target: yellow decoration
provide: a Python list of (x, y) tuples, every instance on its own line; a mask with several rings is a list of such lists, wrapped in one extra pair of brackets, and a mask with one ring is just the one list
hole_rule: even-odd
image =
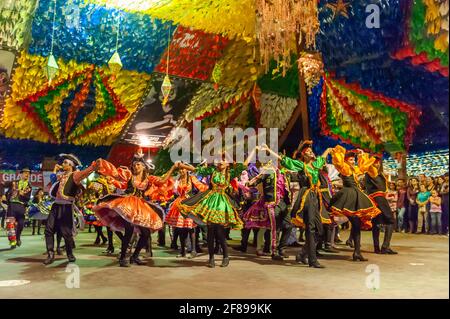
[(426, 7), (425, 19), (427, 30), (428, 36), (434, 38), (434, 45), (435, 49), (441, 52), (447, 52), (449, 44), (449, 1), (447, 0), (438, 1), (434, 0), (423, 0)]
[[(17, 67), (12, 76), (11, 94), (6, 99), (3, 119), (0, 128), (6, 137), (20, 139), (30, 139), (42, 142), (49, 142), (49, 137), (41, 132), (40, 128), (27, 118), (18, 102), (32, 95), (49, 87), (48, 81), (45, 70), (47, 63), (47, 58), (29, 54), (23, 50), (17, 58)], [(108, 83), (123, 105), (128, 110), (128, 115), (123, 119), (103, 128), (74, 139), (68, 138), (68, 142), (78, 145), (110, 145), (117, 139), (130, 116), (136, 111), (140, 103), (151, 78), (148, 74), (125, 70), (121, 70), (116, 76), (116, 80)], [(69, 87), (60, 91), (58, 96), (45, 106), (52, 129), (60, 142), (61, 129), (60, 116), (62, 102), (77, 85), (81, 83), (81, 79), (69, 84)], [(93, 65), (58, 59), (59, 71), (52, 81), (53, 84), (66, 80), (75, 73), (83, 71)], [(80, 124), (71, 131), (68, 136), (81, 132), (82, 127), (87, 127), (94, 122), (97, 117), (103, 114), (105, 107), (104, 100), (96, 89), (96, 106), (83, 120)], [(103, 77), (112, 76), (112, 71), (107, 67), (97, 68), (104, 73)]]
[(257, 80), (259, 75), (263, 74), (263, 69), (259, 63), (259, 59), (254, 58), (255, 53), (254, 48), (257, 42), (253, 41), (249, 43), (242, 40), (235, 40), (230, 42), (226, 49), (222, 58), (216, 64), (221, 66), (221, 75), (217, 83), (221, 86), (225, 86), (230, 88), (234, 88), (245, 91), (250, 90), (254, 85)]

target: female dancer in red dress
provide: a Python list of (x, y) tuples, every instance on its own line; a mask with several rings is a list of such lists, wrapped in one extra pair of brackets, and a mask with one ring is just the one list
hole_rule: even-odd
[(124, 231), (119, 262), (121, 267), (129, 267), (129, 263), (126, 259), (126, 252), (135, 228), (140, 231), (140, 237), (134, 252), (130, 259), (130, 263), (134, 263), (138, 265), (143, 265), (146, 263), (139, 259), (139, 253), (147, 244), (151, 231), (156, 231), (162, 228), (163, 224), (163, 212), (160, 207), (147, 200), (162, 196), (168, 198), (172, 197), (173, 181), (170, 177), (174, 170), (178, 164), (176, 164), (166, 173), (164, 177), (159, 177), (148, 174), (149, 169), (142, 152), (138, 152), (133, 159), (131, 170), (123, 167), (117, 168), (112, 164), (104, 160), (100, 159), (98, 173), (109, 177), (110, 182), (117, 188), (125, 190), (124, 195), (108, 195), (100, 199), (96, 206), (93, 209), (100, 220), (103, 224), (108, 226), (114, 231)]

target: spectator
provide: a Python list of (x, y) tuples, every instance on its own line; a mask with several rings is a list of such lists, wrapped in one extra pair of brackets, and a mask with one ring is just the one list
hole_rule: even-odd
[(417, 178), (414, 177), (409, 180), (409, 184), (407, 192), (408, 206), (408, 214), (409, 228), (409, 232), (414, 233), (418, 232), (417, 231), (418, 210), (418, 206), (416, 202), (418, 191), (419, 193), (419, 183)]
[(388, 202), (392, 212), (395, 217), (396, 221), (395, 226), (396, 231), (398, 231), (398, 215), (397, 211), (398, 193), (396, 188), (396, 184), (394, 182), (390, 182), (389, 184), (388, 191), (386, 194), (386, 198)]
[(430, 213), (431, 219), (430, 234), (437, 234), (441, 233), (441, 216), (442, 212), (441, 203), (441, 198), (438, 193), (436, 189), (431, 192), (430, 203)]
[(405, 231), (408, 227), (406, 226), (405, 219), (405, 213), (408, 206), (408, 202), (407, 193), (408, 190), (405, 184), (405, 180), (403, 179), (398, 179), (397, 184), (398, 199), (397, 204), (398, 215), (397, 216), (397, 231), (401, 231), (401, 232)]
[(426, 190), (430, 192), (435, 188), (435, 186), (434, 181), (432, 177), (426, 177), (426, 183), (425, 181)]
[(418, 205), (418, 224), (421, 228), (421, 233), (426, 233), (429, 228), (427, 216), (428, 214), (428, 205), (431, 194), (427, 189), (427, 186), (424, 184), (420, 184), (419, 189), (420, 190), (418, 194), (417, 195), (416, 202)]
[(442, 206), (441, 222), (442, 226), (442, 230), (441, 232), (448, 235), (449, 231), (448, 225), (449, 215), (449, 175), (447, 172), (444, 176), (442, 184), (439, 190), (440, 191), (440, 195), (442, 199), (441, 208)]

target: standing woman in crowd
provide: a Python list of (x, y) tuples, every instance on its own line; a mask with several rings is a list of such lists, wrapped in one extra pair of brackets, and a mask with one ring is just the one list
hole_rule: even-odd
[(407, 224), (408, 222), (408, 215), (407, 211), (408, 205), (408, 201), (407, 194), (408, 188), (406, 184), (404, 179), (398, 179), (397, 182), (397, 191), (398, 195), (397, 208), (398, 213), (397, 218), (398, 216), (397, 223), (397, 231), (398, 231), (402, 232), (407, 230), (408, 228)]
[(439, 188), (440, 195), (442, 199), (441, 207), (442, 207), (441, 221), (442, 225), (442, 231), (440, 231), (444, 234), (448, 234), (449, 230), (448, 231), (449, 210), (449, 175), (447, 172), (442, 179), (442, 183), (440, 189)]
[(441, 232), (441, 222), (442, 208), (441, 206), (442, 200), (437, 191), (438, 190), (433, 190), (431, 193), (430, 200), (429, 198), (430, 204), (430, 209), (429, 213), (431, 222), (430, 229), (430, 234), (440, 234)]
[(418, 206), (416, 202), (417, 196), (419, 192), (419, 183), (417, 178), (413, 177), (409, 180), (409, 184), (407, 192), (408, 206), (409, 233), (415, 233), (417, 232), (418, 220)]
[(390, 182), (388, 188), (388, 190), (386, 194), (386, 198), (388, 202), (393, 215), (395, 216), (395, 229), (398, 230), (399, 226), (399, 219), (397, 206), (398, 200), (398, 193), (395, 182)]

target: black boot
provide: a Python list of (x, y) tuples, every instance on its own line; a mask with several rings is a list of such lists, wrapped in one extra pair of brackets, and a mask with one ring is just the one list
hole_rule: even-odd
[(130, 258), (130, 264), (135, 264), (140, 266), (148, 264), (146, 262), (140, 259), (138, 255), (133, 254)]
[(282, 256), (277, 254), (272, 254), (271, 258), (273, 259), (271, 260), (282, 261), (284, 260)]
[(393, 227), (393, 225), (386, 225), (385, 230), (384, 239), (381, 251), (381, 254), (389, 254), (393, 255), (394, 254), (399, 254), (390, 248), (390, 244), (394, 230)]
[(376, 224), (374, 224), (372, 228), (372, 235), (373, 239), (374, 251), (377, 255), (378, 254), (380, 253), (379, 241), (380, 231), (380, 226)]
[(325, 268), (325, 266), (321, 265), (318, 261), (314, 261), (316, 262), (309, 264), (309, 267), (316, 268)]
[(222, 261), (221, 267), (227, 267), (229, 264), (229, 257), (224, 257)]
[(48, 251), (48, 255), (46, 259), (43, 263), (44, 265), (48, 265), (53, 263), (54, 261), (54, 252), (52, 251)]
[(130, 265), (127, 259), (126, 258), (123, 258), (119, 259), (119, 266), (122, 267), (130, 267)]
[(209, 268), (214, 268), (215, 266), (215, 261), (213, 256), (212, 258), (210, 257), (208, 262), (207, 265)]
[(66, 242), (66, 248), (65, 246), (66, 251), (66, 255), (70, 263), (71, 262), (75, 262), (76, 260), (76, 259), (73, 254), (73, 251), (74, 241), (72, 240), (68, 242)]
[(297, 263), (308, 264), (307, 258), (307, 254), (303, 251), (303, 247), (299, 252), (296, 257), (296, 261)]
[(69, 262), (72, 263), (76, 261), (76, 260), (75, 256), (71, 253), (72, 254), (68, 254), (67, 257)]
[(57, 255), (59, 256), (63, 255), (63, 253), (60, 247), (57, 247), (56, 252)]

